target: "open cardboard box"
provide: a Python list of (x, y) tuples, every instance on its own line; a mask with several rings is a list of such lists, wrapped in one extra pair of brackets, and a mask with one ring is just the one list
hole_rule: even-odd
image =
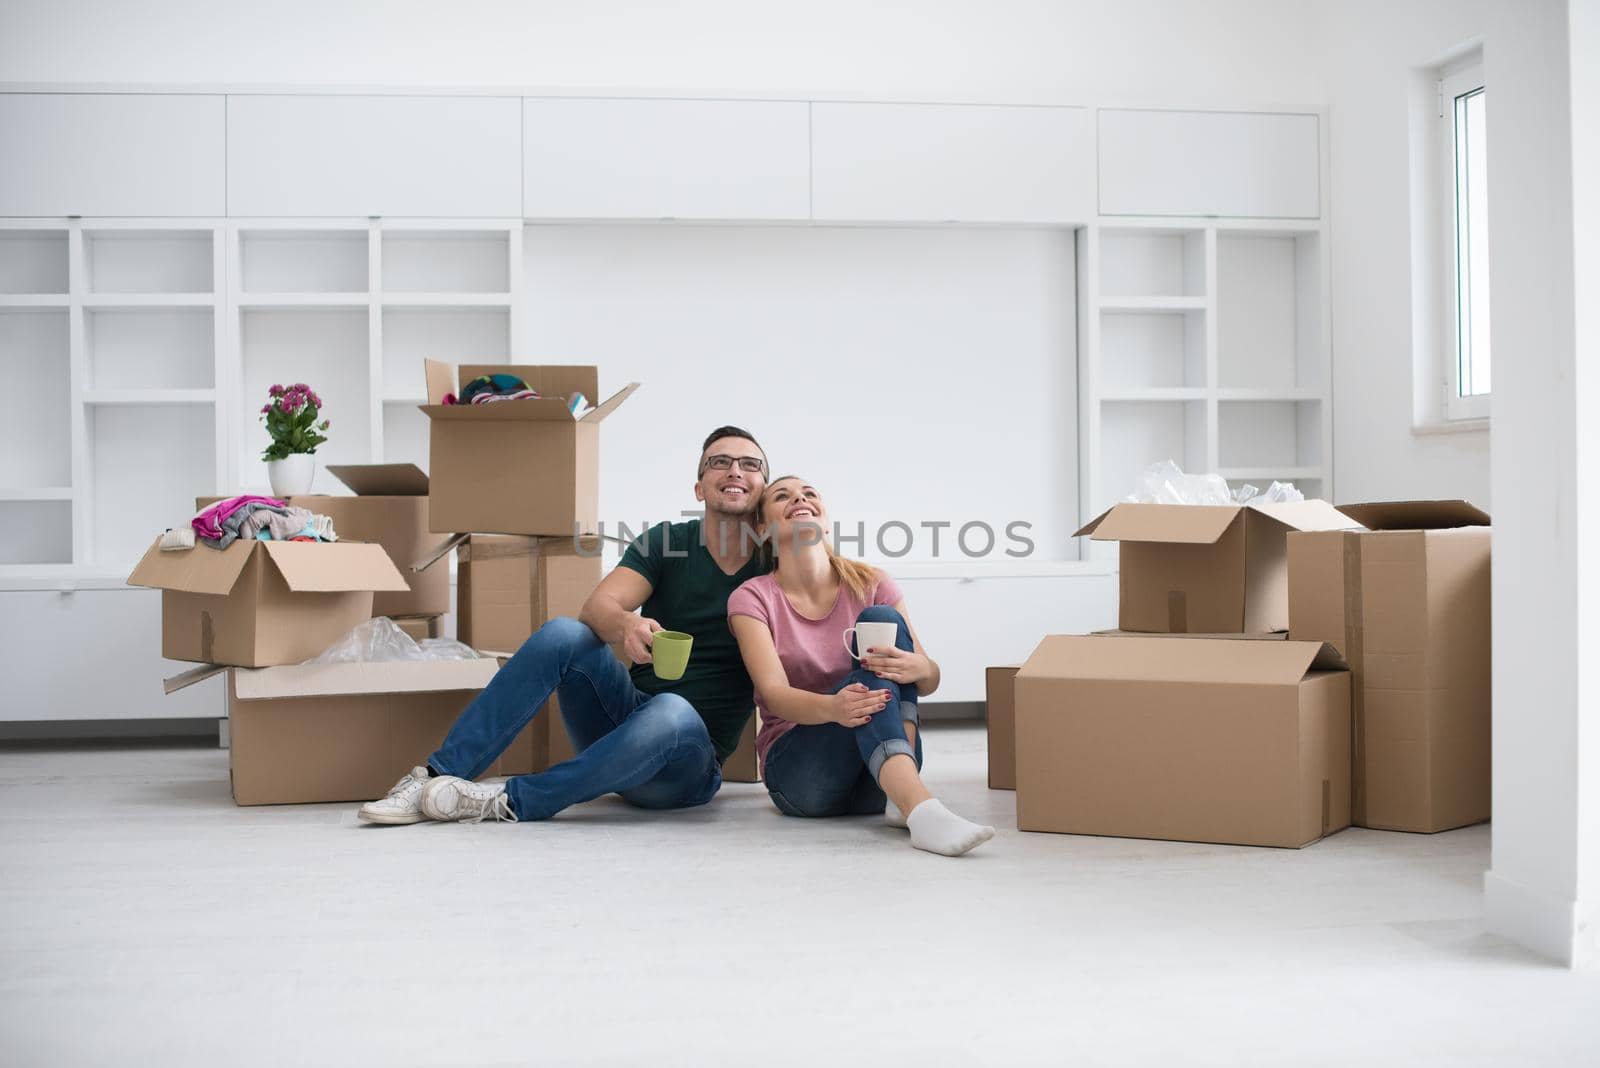
[[(327, 472), (348, 486), (355, 496), (312, 494), (283, 498), (288, 504), (329, 516), (340, 539), (381, 544), (408, 583), (408, 590), (375, 592), (372, 615), (392, 617), (438, 615), (450, 611), (450, 594), (447, 570), (411, 573), (408, 566), (435, 541), (428, 524), (428, 477), (416, 464), (328, 465)], [(225, 498), (209, 497), (196, 499), (197, 511)]]
[[(595, 366), (459, 365), (427, 359), (425, 369), (429, 403), (420, 408), (430, 419), (429, 524), (436, 533), (475, 532), (555, 536), (598, 532), (599, 425), (639, 387), (632, 382), (599, 404), (598, 370)], [(495, 373), (515, 375), (541, 394), (539, 398), (480, 405), (445, 405), (444, 395), (459, 392), (459, 383)], [(598, 406), (575, 419), (566, 399), (577, 392)]]
[(991, 666), (986, 669), (986, 722), (988, 765), (988, 788), (996, 790), (1016, 790), (1015, 680), (1021, 665), (1004, 666)]
[(1321, 642), (1282, 641), (1279, 636), (1215, 638), (1172, 635), (1047, 636), (1016, 675), (1016, 778), (1018, 825), (1021, 830), (1299, 848), (1350, 825), (1350, 676), (1336, 650)]
[(1290, 637), (1334, 643), (1351, 663), (1354, 735), (1353, 820), (1360, 827), (1429, 833), (1484, 821), (1490, 817), (1491, 717), (1491, 517), (1463, 500), (1340, 505), (1340, 509), (1369, 530), (1349, 532), (1294, 533), (1288, 536)]
[[(366, 801), (381, 797), (411, 768), (428, 760), (460, 713), (495, 675), (500, 663), (492, 657), (473, 660), (276, 666), (252, 670), (207, 665), (166, 681), (169, 693), (226, 670), (226, 698), (230, 732), (230, 772), (234, 799), (238, 805)], [(529, 728), (484, 772), (485, 777), (520, 774), (545, 765), (541, 734)]]
[(1244, 633), (1283, 630), (1288, 627), (1287, 533), (1356, 528), (1359, 523), (1321, 499), (1256, 505), (1218, 506), (1119, 503), (1076, 532), (1099, 541), (1120, 541), (1120, 630), (1153, 633)]
[(127, 580), (130, 585), (162, 589), (162, 655), (169, 659), (251, 667), (296, 664), (322, 652), (353, 627), (371, 617), (374, 591), (402, 591), (410, 588), (381, 545), (352, 542), (322, 543), (237, 541), (222, 551), (205, 546), (164, 552), (156, 539)]

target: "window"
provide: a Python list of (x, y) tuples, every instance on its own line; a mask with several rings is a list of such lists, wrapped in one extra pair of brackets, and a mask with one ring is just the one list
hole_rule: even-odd
[(1448, 187), (1441, 198), (1446, 213), (1441, 227), (1444, 245), (1442, 260), (1449, 275), (1444, 281), (1446, 322), (1441, 333), (1445, 344), (1444, 363), (1445, 414), (1448, 420), (1479, 419), (1489, 416), (1491, 376), (1489, 273), (1489, 243), (1487, 213), (1486, 92), (1481, 63), (1446, 72), (1439, 81), (1440, 144), (1443, 157), (1441, 176)]

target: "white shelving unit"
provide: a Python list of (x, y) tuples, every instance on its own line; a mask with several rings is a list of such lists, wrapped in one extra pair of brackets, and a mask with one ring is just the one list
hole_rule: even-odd
[[(233, 288), (229, 318), (236, 335), (239, 383), (235, 408), (240, 414), (230, 453), (230, 487), (258, 492), (267, 488), (259, 414), (270, 385), (304, 381), (316, 388), (332, 426), (317, 456), (319, 468), (338, 463), (413, 462), (426, 469), (428, 428), (418, 406), (425, 401), (422, 373), (423, 358), (509, 362), (521, 317), (513, 295), (521, 288), (521, 220), (318, 220), (239, 222), (230, 226)], [(319, 471), (315, 488), (332, 489), (331, 476)]]
[[(270, 384), (307, 381), (319, 391), (333, 425), (318, 463), (428, 461), (421, 365), (423, 358), (508, 362), (520, 337), (521, 220), (276, 220), (0, 219), (0, 371), (28, 403), (14, 409), (8, 435), (16, 446), (0, 452), (0, 578), (32, 584), (56, 575), (64, 589), (86, 575), (125, 574), (158, 531), (188, 519), (197, 495), (267, 489), (259, 413)], [(324, 471), (316, 488), (335, 489)]]
[(69, 256), (70, 232), (65, 224), (0, 223), (0, 372), (22, 403), (11, 407), (6, 448), (0, 450), (0, 530), (5, 530), (0, 564), (25, 566), (73, 563), (73, 504), (72, 373)]
[(1085, 516), (1097, 514), (1135, 489), (1148, 464), (1171, 458), (1189, 472), (1217, 471), (1234, 485), (1292, 481), (1310, 497), (1331, 494), (1330, 354), (1326, 284), (1328, 248), (1320, 222), (1165, 218), (1104, 218), (1086, 234), (1084, 341)]

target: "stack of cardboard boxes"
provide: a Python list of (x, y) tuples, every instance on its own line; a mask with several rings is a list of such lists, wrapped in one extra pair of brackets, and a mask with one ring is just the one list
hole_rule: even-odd
[[(356, 801), (377, 797), (439, 745), (454, 720), (498, 670), (504, 656), (465, 661), (305, 665), (359, 623), (376, 615), (390, 616), (413, 638), (439, 637), (449, 605), (449, 569), (434, 565), (454, 549), (459, 557), (458, 639), (480, 650), (509, 655), (550, 617), (577, 614), (602, 575), (598, 538), (575, 535), (598, 530), (598, 424), (638, 387), (631, 384), (595, 408), (574, 414), (564, 397), (597, 395), (598, 373), (595, 367), (461, 366), (427, 362), (432, 479), (412, 465), (330, 466), (355, 495), (295, 497), (289, 503), (332, 517), (340, 542), (329, 544), (244, 541), (219, 551), (205, 546), (171, 552), (152, 544), (128, 582), (163, 590), (163, 656), (201, 665), (167, 681), (168, 693), (224, 672), (233, 794), (238, 804)], [(539, 770), (572, 754), (555, 698), (484, 774), (509, 775)], [(444, 405), (443, 394), (454, 391), (460, 381), (491, 373), (517, 374), (544, 396), (486, 405)], [(725, 771), (729, 779), (754, 779), (753, 728)], [(221, 498), (201, 498), (198, 509)]]
[(1244, 507), (1119, 504), (1079, 532), (1121, 544), (1119, 629), (1095, 635), (1046, 637), (1022, 666), (989, 669), (990, 787), (1016, 789), (1020, 830), (1298, 847), (1352, 824), (1393, 830), (1436, 831), (1482, 821), (1489, 817), (1489, 516), (1462, 502), (1418, 502), (1340, 507), (1308, 501)]
[[(602, 576), (598, 494), (598, 425), (639, 387), (631, 383), (577, 419), (565, 399), (577, 393), (593, 400), (598, 394), (598, 370), (593, 366), (453, 365), (429, 360), (425, 366), (431, 427), (429, 519), (433, 532), (450, 536), (438, 549), (415, 562), (418, 575), (445, 571), (440, 561), (453, 549), (457, 560), (457, 638), (477, 648), (512, 653), (551, 617), (576, 616)], [(542, 398), (483, 405), (445, 405), (443, 399), (480, 375), (514, 374), (540, 393)], [(547, 763), (557, 763), (574, 755), (555, 696), (535, 719), (536, 741)], [(723, 770), (728, 781), (755, 781), (753, 724)]]

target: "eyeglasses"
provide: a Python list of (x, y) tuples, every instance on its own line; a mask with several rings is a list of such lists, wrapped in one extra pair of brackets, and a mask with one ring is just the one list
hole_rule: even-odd
[(764, 461), (758, 457), (735, 457), (725, 454), (715, 454), (706, 458), (701, 469), (702, 476), (707, 469), (719, 471), (729, 471), (736, 462), (743, 473), (761, 473), (764, 469)]

